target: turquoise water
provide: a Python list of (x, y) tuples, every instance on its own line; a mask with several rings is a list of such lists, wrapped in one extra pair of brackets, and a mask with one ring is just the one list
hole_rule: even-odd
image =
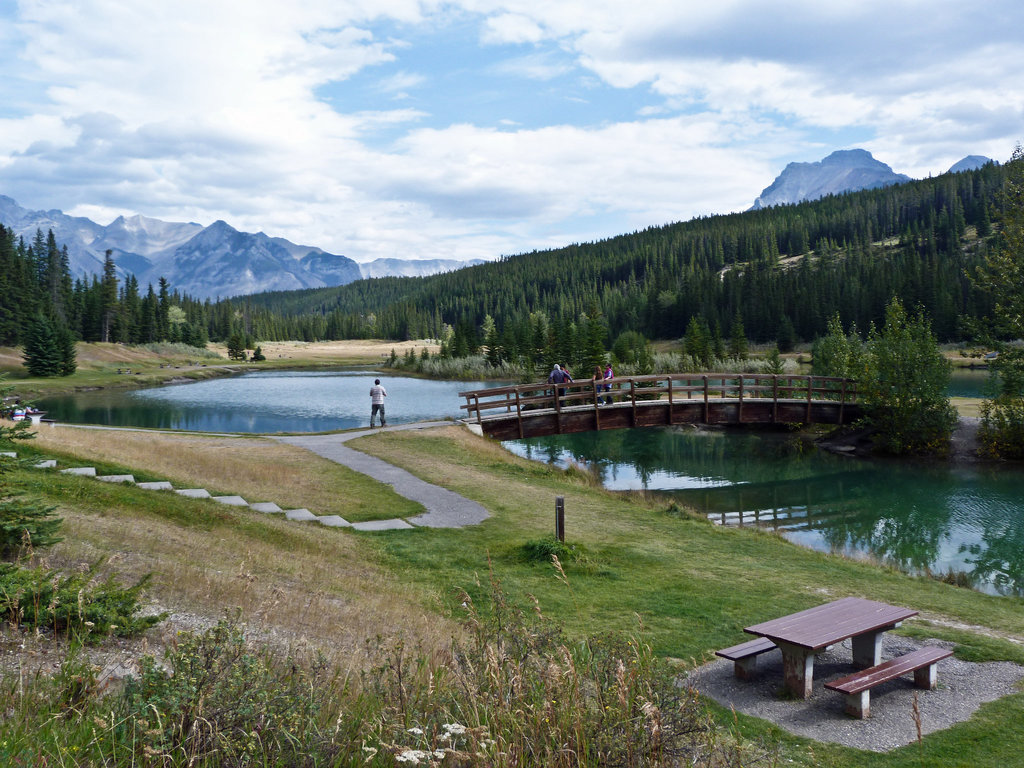
[(575, 464), (591, 470), (611, 490), (652, 490), (707, 515), (713, 522), (730, 525), (761, 525), (778, 531), (790, 540), (815, 549), (884, 561), (911, 573), (965, 573), (977, 589), (995, 594), (1024, 595), (1024, 471), (1006, 468), (954, 467), (892, 461), (874, 461), (819, 452), (788, 435), (671, 428), (651, 428), (538, 438), (505, 443), (516, 454), (565, 466)]
[(369, 389), (378, 377), (389, 393), (385, 405), (389, 425), (423, 420), (461, 417), (459, 391), (504, 385), (492, 382), (433, 381), (362, 370), (312, 371), (268, 371), (141, 390), (105, 390), (42, 400), (38, 405), (53, 420), (76, 423), (204, 431), (260, 433), (326, 431), (368, 426), (370, 411)]

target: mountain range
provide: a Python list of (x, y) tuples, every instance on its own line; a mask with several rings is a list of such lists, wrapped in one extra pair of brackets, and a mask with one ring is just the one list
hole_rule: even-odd
[(206, 227), (196, 223), (172, 223), (142, 216), (118, 217), (105, 227), (85, 217), (72, 217), (58, 210), (34, 211), (22, 207), (12, 198), (0, 195), (0, 222), (31, 243), (37, 231), (53, 231), (57, 243), (67, 246), (71, 273), (75, 278), (102, 274), (105, 255), (108, 248), (122, 276), (133, 273), (143, 287), (165, 277), (173, 288), (197, 298), (227, 297), (273, 291), (338, 286), (366, 277), (428, 275), (478, 263), (439, 259), (421, 260), (380, 259), (361, 265), (348, 257), (264, 234), (242, 232), (219, 220)]
[[(59, 210), (35, 211), (21, 207), (14, 199), (0, 195), (0, 222), (30, 242), (38, 231), (52, 231), (58, 243), (67, 247), (72, 275), (76, 278), (102, 274), (105, 251), (110, 250), (121, 275), (134, 274), (143, 287), (165, 277), (173, 288), (196, 298), (228, 297), (274, 291), (340, 286), (362, 278), (393, 276), (423, 276), (480, 264), (482, 260), (463, 261), (439, 259), (410, 260), (382, 258), (363, 264), (314, 246), (297, 245), (285, 239), (264, 234), (242, 232), (219, 220), (205, 227), (197, 223), (172, 223), (142, 216), (120, 217), (104, 226), (84, 217), (70, 216)], [(815, 163), (790, 163), (754, 202), (753, 209), (813, 200), (826, 195), (874, 188), (911, 181), (910, 177), (896, 172), (863, 149), (840, 150)], [(949, 172), (971, 170), (993, 161), (973, 154), (953, 165)]]
[[(911, 177), (894, 171), (889, 165), (875, 159), (868, 151), (861, 149), (839, 150), (816, 162), (790, 162), (775, 180), (761, 192), (754, 202), (752, 210), (778, 205), (790, 204), (817, 199), (829, 195), (877, 188), (911, 181)], [(954, 173), (978, 168), (993, 160), (986, 157), (971, 154), (957, 162), (948, 171)]]

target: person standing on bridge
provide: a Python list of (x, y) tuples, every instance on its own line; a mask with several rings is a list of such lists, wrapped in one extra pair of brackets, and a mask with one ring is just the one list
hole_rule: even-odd
[(611, 362), (608, 362), (603, 375), (604, 385), (604, 391), (607, 393), (605, 399), (605, 404), (610, 405), (614, 402), (610, 393), (612, 389), (612, 382), (614, 375)]
[(380, 379), (375, 379), (374, 386), (370, 388), (371, 406), (371, 411), (370, 428), (374, 427), (374, 419), (379, 411), (381, 422), (381, 427), (386, 427), (384, 400), (387, 396), (387, 392), (381, 384)]
[(561, 384), (574, 382), (568, 371), (562, 369), (560, 365), (556, 363), (549, 377), (548, 382), (556, 385), (557, 398), (558, 398), (560, 407), (564, 407), (565, 403), (564, 399), (565, 393), (565, 388), (557, 386)]

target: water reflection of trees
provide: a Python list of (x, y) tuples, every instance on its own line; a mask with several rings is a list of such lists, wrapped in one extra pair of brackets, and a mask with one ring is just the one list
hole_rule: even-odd
[(604, 480), (618, 466), (630, 467), (646, 488), (657, 473), (672, 473), (694, 477), (715, 478), (735, 483), (769, 482), (784, 479), (806, 479), (834, 467), (849, 466), (850, 460), (821, 454), (790, 435), (774, 433), (765, 434), (665, 428), (617, 430), (554, 436), (512, 442), (529, 457), (555, 463), (571, 461), (588, 466)]

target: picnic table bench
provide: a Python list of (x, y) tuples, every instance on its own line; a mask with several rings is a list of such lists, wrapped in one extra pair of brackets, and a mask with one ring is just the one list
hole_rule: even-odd
[(936, 663), (952, 655), (952, 651), (934, 647), (925, 647), (915, 651), (824, 684), (825, 688), (838, 691), (846, 695), (845, 712), (851, 716), (863, 719), (870, 716), (870, 689), (910, 672), (914, 672), (914, 683), (916, 687), (930, 690), (936, 687)]
[(737, 679), (749, 680), (755, 675), (757, 657), (761, 654), (772, 650), (777, 647), (774, 641), (764, 637), (760, 637), (749, 641), (717, 651), (715, 655), (734, 661), (734, 674)]
[(899, 626), (903, 620), (916, 615), (917, 611), (861, 598), (848, 597), (769, 621), (746, 627), (743, 631), (771, 641), (780, 648), (783, 658), (784, 686), (798, 698), (807, 699), (812, 693), (814, 657), (816, 653), (847, 639), (851, 639), (853, 662), (856, 667), (866, 668), (878, 665), (881, 659), (881, 642), (884, 632)]

